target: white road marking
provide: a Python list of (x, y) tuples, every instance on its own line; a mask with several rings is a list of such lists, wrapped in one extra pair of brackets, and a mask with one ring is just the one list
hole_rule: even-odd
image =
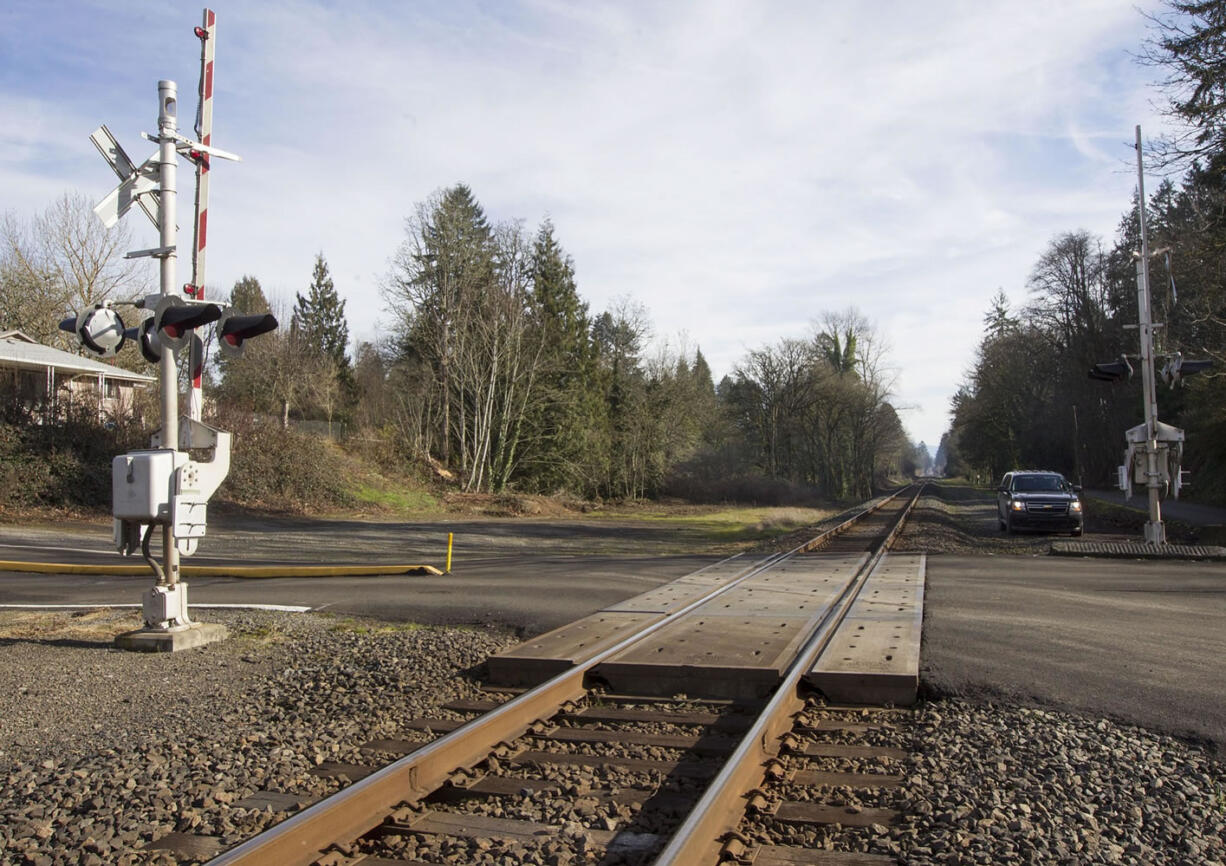
[(68, 547), (23, 543), (25, 544), (0, 542), (0, 547), (34, 551), (54, 551), (74, 553), (94, 553), (115, 555), (114, 549), (102, 547), (97, 548), (87, 547)]

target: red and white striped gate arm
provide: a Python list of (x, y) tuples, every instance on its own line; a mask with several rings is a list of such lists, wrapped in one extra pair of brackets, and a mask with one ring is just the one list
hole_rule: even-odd
[[(197, 140), (206, 147), (211, 145), (213, 102), (213, 84), (216, 28), (216, 16), (212, 10), (204, 8), (202, 26), (195, 28), (195, 33), (201, 42), (201, 67), (199, 91), (199, 105), (196, 128)], [(204, 300), (209, 180), (209, 153), (201, 153), (196, 161), (196, 184), (194, 236), (192, 255), (192, 281), (185, 290), (197, 300)], [(192, 358), (192, 378), (189, 403), (189, 417), (200, 421), (202, 410), (202, 359)]]

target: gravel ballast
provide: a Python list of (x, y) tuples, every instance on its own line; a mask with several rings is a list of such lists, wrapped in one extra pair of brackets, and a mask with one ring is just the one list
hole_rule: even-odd
[(135, 624), (131, 612), (33, 614), (0, 611), (0, 864), (119, 864), (184, 862), (145, 846), (174, 832), (219, 837), (222, 845), (234, 844), (284, 817), (266, 810), (231, 808), (231, 804), (262, 790), (289, 792), (311, 801), (337, 790), (343, 783), (309, 773), (324, 761), (361, 764), (369, 759), (358, 750), (367, 740), (399, 734), (399, 722), (455, 698), (479, 695), (469, 672), (513, 639), (509, 632), (487, 629), (383, 627), (316, 614), (206, 611), (198, 617), (227, 625), (233, 635), (224, 642), (174, 654), (129, 653), (110, 648), (110, 636)]

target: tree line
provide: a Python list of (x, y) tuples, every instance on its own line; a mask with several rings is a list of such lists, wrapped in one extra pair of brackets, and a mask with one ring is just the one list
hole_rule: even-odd
[[(1139, 206), (1135, 196), (1110, 243), (1083, 230), (1060, 233), (1040, 256), (1028, 278), (1029, 301), (1014, 311), (1001, 291), (990, 303), (974, 364), (952, 401), (952, 424), (937, 455), (950, 473), (995, 478), (1016, 466), (1061, 470), (1087, 485), (1112, 486), (1124, 449), (1123, 432), (1144, 419), (1139, 375), (1114, 385), (1088, 378), (1092, 365), (1128, 356), (1139, 373), (1137, 258), (1140, 248)], [(1192, 472), (1193, 490), (1206, 499), (1226, 500), (1226, 40), (1226, 3), (1217, 2), (1173, 2), (1155, 17), (1143, 58), (1167, 74), (1162, 83), (1169, 114), (1180, 122), (1177, 133), (1149, 143), (1149, 169), (1167, 173), (1146, 200), (1153, 320), (1162, 324), (1156, 333), (1156, 353), (1214, 360), (1213, 369), (1173, 387), (1158, 383), (1159, 417), (1186, 430), (1185, 464)]]
[[(825, 315), (804, 339), (787, 339), (751, 351), (717, 384), (699, 347), (654, 343), (649, 313), (627, 296), (594, 315), (579, 294), (574, 264), (548, 218), (532, 232), (521, 219), (492, 223), (469, 187), (459, 183), (416, 204), (382, 285), (393, 337), (351, 346), (345, 308), (322, 251), (316, 256), (310, 281), (289, 306), (265, 295), (258, 278), (244, 275), (233, 287), (228, 302), (243, 313), (274, 312), (283, 326), (246, 344), (241, 358), (217, 358), (205, 387), (220, 404), (287, 425), (307, 420), (356, 438), (382, 440), (396, 460), (429, 465), (468, 492), (497, 492), (509, 489), (625, 500), (670, 493), (708, 499), (795, 500), (817, 494), (839, 498), (865, 496), (889, 478), (926, 467), (926, 451), (909, 443), (893, 405), (885, 348), (870, 322), (853, 309)], [(6, 216), (0, 271), (5, 327), (17, 327), (44, 341), (71, 347), (54, 325), (62, 313), (126, 293), (134, 274), (119, 262), (129, 238), (101, 231), (80, 196), (66, 196), (44, 215), (26, 223)], [(87, 260), (98, 279), (66, 269), (65, 262)], [(127, 363), (141, 364), (136, 353), (122, 353)]]

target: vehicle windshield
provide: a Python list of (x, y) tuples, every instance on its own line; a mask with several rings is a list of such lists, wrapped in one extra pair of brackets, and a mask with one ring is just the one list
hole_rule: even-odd
[(1062, 477), (1054, 475), (1034, 475), (1032, 476), (1018, 476), (1014, 478), (1013, 490), (1021, 492), (1050, 491), (1063, 491), (1066, 487), (1066, 483)]

